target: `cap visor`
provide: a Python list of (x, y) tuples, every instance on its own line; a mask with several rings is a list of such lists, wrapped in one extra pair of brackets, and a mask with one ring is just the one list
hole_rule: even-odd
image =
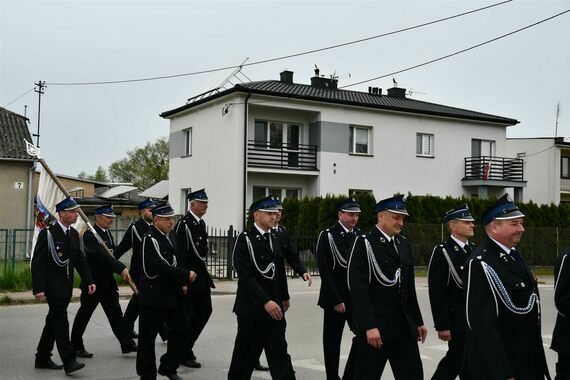
[(524, 217), (526, 216), (521, 212), (518, 210), (516, 210), (509, 213), (499, 217), (494, 218), (494, 219), (499, 220), (505, 220), (514, 219)]
[(409, 216), (408, 212), (406, 211), (408, 210), (400, 210), (388, 209), (385, 211), (389, 211), (393, 213)]
[(361, 209), (359, 208), (344, 208), (346, 209), (341, 209), (338, 211), (345, 212), (351, 212), (360, 213), (361, 211)]

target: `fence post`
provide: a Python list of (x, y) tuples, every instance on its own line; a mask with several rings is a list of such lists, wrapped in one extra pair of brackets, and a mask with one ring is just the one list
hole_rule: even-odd
[(234, 232), (233, 225), (230, 225), (228, 230), (227, 233), (227, 248), (226, 271), (226, 278), (228, 279), (233, 279), (232, 257), (234, 242)]
[(4, 274), (6, 274), (8, 266), (8, 259), (9, 239), (9, 230), (7, 229), (5, 230), (4, 231)]
[(15, 258), (16, 252), (16, 229), (13, 229), (12, 232), (13, 233), (12, 240), (12, 271), (15, 272), (15, 268), (16, 256)]

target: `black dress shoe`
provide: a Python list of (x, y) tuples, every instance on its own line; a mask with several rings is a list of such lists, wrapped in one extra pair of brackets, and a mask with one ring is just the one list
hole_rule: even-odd
[(133, 352), (137, 352), (138, 347), (137, 346), (134, 342), (133, 344), (126, 346), (122, 346), (121, 349), (122, 353), (125, 354)]
[(260, 371), (269, 371), (269, 367), (264, 366), (260, 363), (258, 362), (254, 368), (255, 370)]
[(82, 350), (76, 350), (75, 353), (77, 357), (86, 358), (92, 358), (93, 356), (93, 354), (89, 352), (84, 349), (80, 349)]
[(81, 369), (85, 367), (85, 365), (86, 364), (75, 361), (72, 362), (64, 364), (64, 370), (66, 374), (69, 374)]
[(61, 365), (57, 364), (50, 359), (46, 360), (48, 361), (40, 361), (36, 360), (35, 363), (35, 368), (40, 369), (51, 369), (58, 370), (63, 368), (63, 365)]
[(164, 372), (160, 369), (158, 370), (158, 374), (159, 374), (166, 377), (170, 380), (183, 380), (182, 377), (178, 376), (176, 373), (172, 373), (168, 374)]
[(189, 360), (184, 360), (179, 363), (179, 364), (192, 368), (201, 368), (201, 363), (198, 362), (194, 359), (187, 359)]

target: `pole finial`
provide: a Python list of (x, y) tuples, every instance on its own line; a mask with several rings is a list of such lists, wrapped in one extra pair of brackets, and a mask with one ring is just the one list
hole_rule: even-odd
[(25, 139), (26, 145), (27, 154), (33, 157), (39, 158), (40, 150), (41, 149), (37, 147), (26, 140)]

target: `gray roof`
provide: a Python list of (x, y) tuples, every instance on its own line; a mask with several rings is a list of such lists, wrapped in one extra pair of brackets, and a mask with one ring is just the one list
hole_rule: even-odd
[(514, 125), (519, 122), (515, 119), (489, 114), (458, 108), (401, 97), (371, 94), (367, 92), (362, 92), (338, 89), (319, 88), (309, 85), (283, 82), (276, 80), (268, 80), (238, 84), (231, 88), (174, 109), (163, 112), (160, 116), (166, 118), (196, 106), (226, 95), (235, 92), (249, 93), (307, 100), (353, 106), (357, 106), (376, 109), (453, 118), (510, 125)]
[(0, 159), (8, 159), (33, 160), (33, 158), (27, 154), (25, 140), (32, 142), (32, 138), (28, 129), (27, 118), (4, 108), (0, 107)]
[(147, 189), (139, 194), (140, 197), (146, 197), (159, 199), (163, 199), (167, 197), (168, 195), (169, 185), (169, 181), (167, 180), (161, 180), (161, 181)]

